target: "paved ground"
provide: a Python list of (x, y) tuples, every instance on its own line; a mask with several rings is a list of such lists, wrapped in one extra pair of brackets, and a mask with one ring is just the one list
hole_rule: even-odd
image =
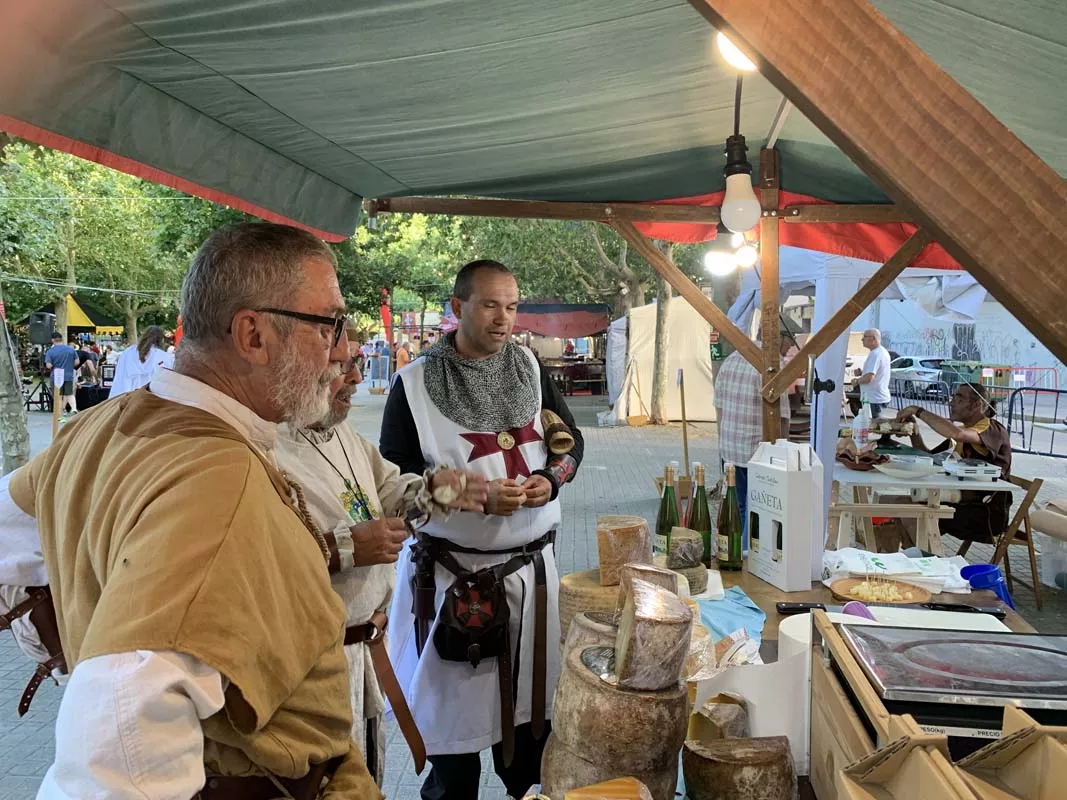
[[(654, 480), (668, 460), (683, 461), (680, 428), (595, 428), (595, 412), (602, 406), (590, 398), (576, 398), (572, 405), (587, 440), (586, 458), (576, 480), (562, 495), (564, 525), (557, 547), (561, 574), (595, 566), (595, 516), (604, 513), (636, 513), (652, 518), (657, 507)], [(32, 668), (8, 636), (0, 636), (0, 800), (29, 800), (53, 756), (52, 729), (61, 691), (50, 684), (42, 687), (28, 716), (19, 721), (15, 706)], [(395, 725), (391, 727), (385, 790), (389, 799), (416, 800), (421, 779), (414, 774), (411, 759)], [(1067, 632), (1067, 593), (1047, 590), (1044, 612), (1037, 612), (1026, 589), (1016, 592), (1021, 613), (1040, 630)], [(1067, 461), (1023, 456), (1018, 458), (1016, 471), (1024, 477), (1048, 477), (1046, 495), (1067, 496)], [(690, 435), (690, 460), (705, 462), (711, 474), (718, 473), (718, 451), (714, 425), (694, 425)], [(360, 393), (350, 421), (359, 432), (376, 440), (384, 399)], [(45, 415), (32, 415), (31, 438), (35, 453), (47, 445), (49, 420)], [(487, 759), (483, 759), (484, 798), (504, 798), (504, 790), (492, 772)], [(969, 556), (977, 562), (984, 554), (977, 545)]]

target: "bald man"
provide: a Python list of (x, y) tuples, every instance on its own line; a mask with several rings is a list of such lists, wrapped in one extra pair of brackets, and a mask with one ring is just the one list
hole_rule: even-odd
[(861, 399), (868, 402), (872, 419), (879, 417), (891, 400), (889, 387), (890, 383), (890, 357), (888, 351), (881, 344), (881, 332), (877, 329), (873, 328), (865, 331), (862, 338), (862, 343), (870, 352), (864, 364), (861, 375), (855, 382), (860, 391)]

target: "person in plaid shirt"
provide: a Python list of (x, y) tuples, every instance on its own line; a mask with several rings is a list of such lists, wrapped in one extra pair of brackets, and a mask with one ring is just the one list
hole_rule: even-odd
[[(760, 372), (747, 361), (740, 352), (735, 351), (725, 359), (719, 369), (714, 385), (714, 400), (717, 411), (719, 434), (720, 456), (724, 464), (734, 464), (737, 499), (743, 524), (743, 549), (748, 550), (747, 481), (747, 466), (762, 438), (762, 382)], [(788, 439), (790, 410), (787, 394), (783, 394), (780, 400), (781, 436)], [(784, 333), (781, 340), (781, 352), (783, 357), (793, 342)]]

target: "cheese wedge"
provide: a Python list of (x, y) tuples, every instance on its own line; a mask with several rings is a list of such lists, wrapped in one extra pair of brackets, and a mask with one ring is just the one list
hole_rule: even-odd
[(615, 672), (619, 687), (653, 691), (676, 686), (682, 677), (691, 637), (693, 614), (684, 602), (674, 594), (641, 579), (634, 578), (620, 618), (615, 650)]
[(602, 515), (597, 518), (597, 541), (600, 585), (605, 586), (617, 586), (620, 581), (620, 571), (623, 565), (629, 563), (652, 563), (652, 539), (648, 523), (644, 518), (634, 516)]

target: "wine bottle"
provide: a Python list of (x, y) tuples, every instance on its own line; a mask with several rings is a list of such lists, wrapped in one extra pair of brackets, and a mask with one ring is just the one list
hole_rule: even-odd
[(720, 505), (717, 529), (719, 570), (735, 571), (742, 569), (742, 524), (737, 499), (735, 469), (734, 465), (728, 465), (727, 470), (726, 492)]
[(705, 470), (702, 464), (694, 462), (693, 469), (696, 486), (691, 505), (687, 527), (701, 535), (703, 546), (703, 554), (702, 561), (706, 567), (712, 567), (717, 560), (712, 544), (712, 526), (705, 485)]
[(665, 468), (663, 489), (657, 520), (654, 544), (654, 552), (665, 555), (669, 553), (670, 537), (673, 528), (679, 526), (679, 513), (675, 489), (675, 470), (671, 465)]

